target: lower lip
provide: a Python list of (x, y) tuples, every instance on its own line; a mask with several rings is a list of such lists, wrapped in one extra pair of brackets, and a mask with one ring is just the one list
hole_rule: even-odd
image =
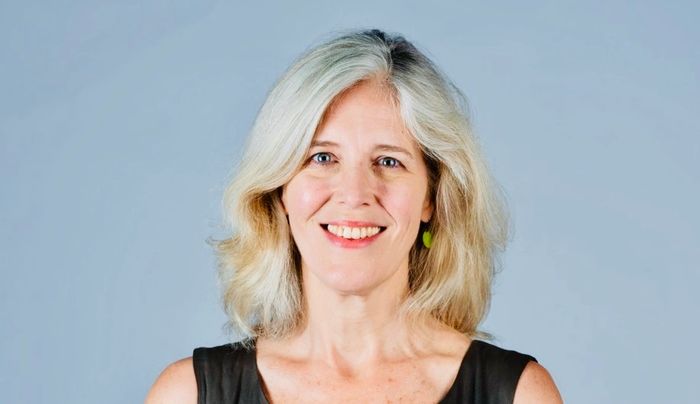
[(325, 234), (328, 239), (335, 245), (344, 248), (362, 248), (367, 246), (374, 242), (382, 233), (382, 231), (372, 236), (364, 238), (358, 239), (347, 239), (336, 235), (321, 227)]

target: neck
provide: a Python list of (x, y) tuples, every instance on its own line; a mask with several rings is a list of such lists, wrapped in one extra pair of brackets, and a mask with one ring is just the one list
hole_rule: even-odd
[(303, 267), (303, 295), (305, 299), (305, 319), (300, 332), (295, 339), (298, 347), (307, 357), (322, 361), (334, 367), (359, 369), (365, 366), (414, 355), (416, 351), (421, 350), (420, 335), (399, 313), (402, 304), (408, 293), (408, 269), (406, 264), (404, 269), (396, 271), (390, 278), (364, 291), (340, 291), (326, 285), (310, 271)]

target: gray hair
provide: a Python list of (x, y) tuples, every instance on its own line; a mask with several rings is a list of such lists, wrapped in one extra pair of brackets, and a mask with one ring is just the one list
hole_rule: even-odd
[(293, 177), (302, 165), (320, 121), (328, 107), (339, 94), (363, 80), (377, 80), (386, 85), (398, 105), (405, 124), (423, 152), (429, 173), (429, 191), (435, 211), (427, 227), (434, 239), (431, 249), (422, 248), (418, 241), (410, 251), (409, 270), (409, 293), (401, 308), (401, 313), (413, 319), (434, 318), (468, 336), (490, 337), (477, 329), (488, 310), (497, 255), (506, 245), (508, 219), (500, 190), (490, 176), (467, 118), (465, 98), (428, 57), (403, 37), (372, 29), (345, 33), (312, 48), (296, 60), (272, 88), (255, 121), (237, 173), (225, 191), (224, 212), (233, 235), (216, 243), (223, 303), (232, 331), (246, 338), (287, 336), (298, 328), (304, 315), (299, 258), (281, 203), (281, 187)]

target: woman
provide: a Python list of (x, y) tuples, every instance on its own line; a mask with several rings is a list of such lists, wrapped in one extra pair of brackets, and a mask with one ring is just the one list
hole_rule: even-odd
[(226, 207), (235, 235), (218, 244), (223, 299), (233, 330), (244, 337), (242, 342), (195, 350), (193, 356), (168, 365), (149, 393), (147, 403), (287, 402), (558, 403), (562, 401), (549, 373), (530, 356), (506, 350), (474, 338), (489, 336), (476, 330), (488, 308), (496, 252), (505, 245), (506, 219), (460, 103), (461, 95), (428, 58), (403, 38), (374, 30), (348, 33), (311, 49), (290, 68), (271, 91), (256, 120), (238, 174), (226, 192)]

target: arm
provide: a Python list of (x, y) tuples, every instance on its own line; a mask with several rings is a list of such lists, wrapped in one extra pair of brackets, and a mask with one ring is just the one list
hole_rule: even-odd
[(145, 404), (197, 404), (197, 386), (193, 367), (192, 358), (188, 357), (177, 361), (171, 364), (163, 370), (151, 388), (145, 400)]
[(562, 404), (563, 400), (553, 380), (548, 371), (537, 362), (530, 361), (524, 370), (519, 380), (517, 385), (513, 404)]

